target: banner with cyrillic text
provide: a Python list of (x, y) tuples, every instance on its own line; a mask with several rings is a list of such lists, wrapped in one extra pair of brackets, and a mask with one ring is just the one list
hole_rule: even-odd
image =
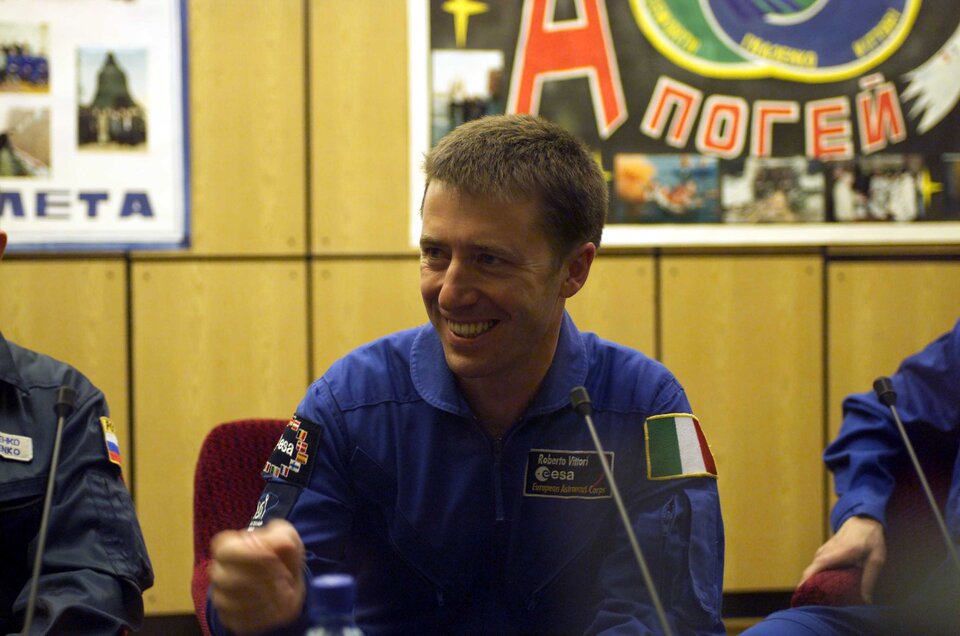
[(411, 239), (416, 244), (423, 180), (419, 173), (424, 151), (461, 122), (492, 113), (534, 113), (558, 122), (588, 142), (609, 180), (611, 201), (604, 241), (608, 246), (713, 245), (939, 244), (960, 242), (960, 6), (954, 0), (421, 0), (408, 3), (410, 32)]

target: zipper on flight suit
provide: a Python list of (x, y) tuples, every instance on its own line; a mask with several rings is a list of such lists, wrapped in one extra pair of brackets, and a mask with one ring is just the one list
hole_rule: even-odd
[(495, 492), (495, 519), (498, 524), (505, 521), (502, 480), (502, 461), (503, 439), (502, 437), (493, 438), (494, 465), (493, 470), (494, 474)]
[[(491, 436), (477, 420), (477, 425), (490, 441), (493, 454), (493, 465), (492, 469), (494, 485), (495, 514), (493, 555), (497, 588), (502, 589), (507, 576), (507, 553), (509, 540), (503, 490), (503, 451), (505, 438), (523, 424), (523, 417), (500, 438)], [(503, 608), (499, 607), (500, 601), (495, 594), (491, 599), (496, 610), (487, 614), (483, 622), (483, 633), (500, 633), (504, 629), (502, 612)]]
[[(498, 524), (505, 521), (505, 509), (503, 496), (502, 479), (502, 456), (504, 437), (493, 437), (484, 427), (477, 417), (474, 415), (471, 420), (476, 428), (490, 444), (493, 456), (492, 479), (493, 477), (495, 508), (495, 520)], [(522, 423), (522, 418), (518, 423), (509, 429), (507, 435)]]
[[(496, 589), (503, 590), (507, 577), (507, 557), (509, 540), (503, 492), (503, 437), (495, 437), (493, 441), (495, 497), (494, 550)], [(483, 620), (484, 633), (501, 633), (504, 628), (502, 614), (501, 600), (496, 593), (491, 597), (495, 610)]]
[[(489, 441), (493, 456), (492, 474), (494, 487), (495, 519), (494, 534), (494, 561), (497, 569), (495, 575), (499, 580), (501, 588), (507, 574), (507, 562), (506, 553), (508, 548), (509, 538), (507, 534), (507, 523), (503, 490), (503, 451), (505, 439), (512, 435), (526, 423), (527, 419), (523, 416), (500, 437), (494, 437), (483, 426), (477, 417), (473, 415), (472, 420), (477, 430)], [(484, 618), (483, 633), (499, 633), (503, 631), (503, 622), (502, 607), (493, 613), (493, 625)]]

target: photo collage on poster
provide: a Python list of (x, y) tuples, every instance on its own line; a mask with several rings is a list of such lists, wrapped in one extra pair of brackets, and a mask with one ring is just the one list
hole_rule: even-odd
[(0, 23), (0, 177), (45, 177), (50, 175), (51, 153), (50, 103), (43, 103), (49, 96), (50, 74), (48, 24), (22, 24)]
[(445, 134), (465, 122), (487, 115), (502, 114), (505, 109), (504, 53), (499, 50), (437, 50), (432, 53), (431, 65), (433, 86), (431, 91), (432, 99), (431, 145), (435, 145)]
[[(690, 154), (617, 154), (614, 159), (613, 182), (614, 190), (609, 219), (612, 223), (824, 223), (947, 221), (960, 219), (960, 154), (943, 154), (941, 161), (946, 168), (943, 183), (932, 183), (923, 155), (917, 154), (877, 154), (846, 161), (823, 162), (802, 157), (766, 158), (749, 157), (737, 160), (723, 160)], [(931, 205), (931, 194), (946, 194), (935, 198), (936, 205)]]
[[(48, 178), (53, 176), (51, 131), (57, 128), (51, 120), (51, 84), (69, 80), (67, 70), (50, 64), (51, 28), (48, 23), (0, 22), (0, 177)], [(76, 69), (74, 93), (77, 97), (75, 148), (84, 151), (146, 152), (148, 135), (147, 49), (114, 49), (92, 46), (76, 49)]]

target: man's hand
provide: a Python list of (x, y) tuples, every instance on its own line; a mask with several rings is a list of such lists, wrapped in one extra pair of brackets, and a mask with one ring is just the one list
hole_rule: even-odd
[(211, 542), (212, 560), (209, 571), (211, 586), (211, 600), (225, 626), (238, 635), (251, 634), (282, 626), (298, 619), (305, 600), (304, 563), (304, 546), (297, 532), (289, 522), (277, 519), (257, 531), (225, 531), (216, 535)]
[(834, 536), (818, 549), (811, 564), (803, 572), (801, 583), (816, 573), (825, 570), (853, 566), (862, 568), (861, 595), (866, 602), (872, 603), (873, 589), (886, 558), (886, 548), (882, 524), (872, 518), (855, 516), (846, 520)]

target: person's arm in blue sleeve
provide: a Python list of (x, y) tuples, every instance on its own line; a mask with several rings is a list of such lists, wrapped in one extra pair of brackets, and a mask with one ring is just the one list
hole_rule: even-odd
[[(839, 498), (831, 513), (831, 523), (836, 531), (850, 516), (864, 515), (885, 523), (885, 507), (894, 486), (893, 466), (905, 456), (906, 451), (889, 409), (881, 403), (873, 392), (850, 395), (843, 403), (844, 414), (843, 423), (837, 439), (824, 452), (825, 463), (834, 475), (836, 490)], [(960, 401), (957, 397), (960, 386), (960, 321), (951, 331), (931, 343), (921, 352), (905, 359), (891, 379), (897, 398), (897, 410), (908, 432), (927, 427), (944, 432), (956, 432), (960, 426)]]
[[(244, 633), (243, 625), (251, 632), (275, 635), (302, 634), (308, 624), (306, 589), (310, 577), (340, 569), (345, 540), (353, 519), (353, 497), (346, 470), (346, 441), (341, 418), (323, 379), (312, 385), (270, 457), (265, 475), (267, 482), (250, 527), (253, 531), (230, 531), (218, 534), (212, 544), (211, 586), (207, 606), (208, 626), (215, 635)], [(256, 545), (256, 537), (264, 537), (269, 546)]]
[[(802, 581), (823, 570), (854, 566), (862, 568), (861, 593), (865, 601), (870, 602), (875, 584), (886, 559), (886, 547), (883, 529), (886, 506), (895, 485), (894, 471), (897, 464), (904, 461), (906, 450), (890, 410), (871, 392), (850, 395), (843, 403), (844, 418), (838, 438), (824, 452), (825, 465), (833, 472), (838, 499), (831, 513), (831, 525), (836, 533), (819, 548), (802, 576)], [(956, 398), (960, 383), (960, 321), (951, 332), (937, 339), (920, 352), (905, 359), (891, 379), (897, 397), (897, 410), (909, 435), (921, 434), (925, 429), (955, 434), (960, 428), (960, 401)]]
[[(644, 473), (634, 484), (619, 484), (639, 544), (674, 634), (725, 634), (721, 617), (724, 538), (716, 479), (702, 476), (677, 478), (660, 481), (648, 480)], [(616, 547), (603, 563), (600, 580), (604, 595), (595, 620), (588, 630), (589, 634), (663, 634), (662, 629), (627, 536), (617, 515)], [(680, 385), (672, 378), (658, 393), (652, 414), (691, 413), (691, 408)], [(644, 443), (637, 441), (638, 452), (644, 452)]]
[[(153, 574), (131, 498), (122, 480), (119, 466), (110, 462), (101, 418), (107, 418), (108, 410), (102, 393), (97, 391), (81, 396), (77, 409), (65, 422), (42, 569), (38, 587), (38, 597), (31, 634), (118, 634), (128, 628), (139, 629), (143, 618), (142, 592), (153, 584)], [(14, 603), (14, 612), (23, 618), (29, 595), (29, 581)], [(31, 564), (37, 547), (34, 541), (28, 554)]]

